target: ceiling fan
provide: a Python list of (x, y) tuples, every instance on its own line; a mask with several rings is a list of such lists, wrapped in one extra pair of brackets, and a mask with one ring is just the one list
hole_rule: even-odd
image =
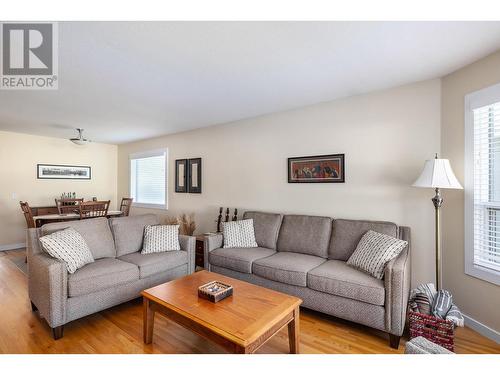
[(91, 142), (91, 141), (85, 138), (83, 138), (83, 133), (84, 129), (79, 128), (75, 129), (78, 131), (78, 137), (76, 138), (70, 138), (70, 141), (77, 145), (85, 145)]

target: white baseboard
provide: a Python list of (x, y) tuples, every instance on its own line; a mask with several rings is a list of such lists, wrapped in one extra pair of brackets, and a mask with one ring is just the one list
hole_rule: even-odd
[(16, 243), (18, 244), (14, 244), (0, 245), (0, 251), (14, 250), (17, 249), (24, 248), (26, 247), (26, 243)]
[(500, 344), (500, 333), (493, 329), (474, 319), (464, 314), (463, 313), (464, 319), (464, 321), (465, 325), (484, 336)]

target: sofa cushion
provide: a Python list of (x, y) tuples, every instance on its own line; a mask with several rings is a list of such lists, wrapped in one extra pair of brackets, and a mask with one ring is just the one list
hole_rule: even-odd
[(260, 247), (254, 248), (219, 248), (214, 250), (209, 253), (209, 260), (210, 264), (245, 273), (252, 274), (252, 264), (256, 260), (270, 256), (276, 253), (274, 250)]
[(332, 219), (328, 217), (297, 215), (284, 215), (277, 243), (278, 251), (299, 253), (317, 256), (327, 258), (328, 246), (331, 233), (331, 225)]
[(397, 238), (398, 228), (396, 224), (389, 222), (376, 221), (356, 220), (336, 219), (333, 223), (332, 235), (328, 252), (328, 258), (338, 260), (347, 261), (353, 253), (357, 246), (363, 235), (370, 230)]
[(107, 219), (103, 217), (99, 218), (81, 220), (58, 222), (46, 224), (42, 226), (42, 235), (49, 234), (67, 228), (73, 228), (81, 235), (87, 244), (91, 252), (94, 259), (110, 257), (114, 258), (116, 255), (115, 247), (112, 234)]
[(258, 245), (260, 247), (271, 249), (275, 250), (279, 232), (283, 216), (280, 214), (250, 211), (246, 211), (243, 216), (244, 219), (253, 219), (254, 227), (255, 238)]
[(315, 256), (289, 252), (279, 252), (269, 257), (257, 260), (253, 263), (252, 272), (256, 275), (272, 280), (292, 285), (303, 286), (307, 286), (307, 273), (321, 264), (325, 262), (325, 259)]
[(159, 221), (157, 216), (153, 214), (142, 215), (114, 218), (110, 219), (110, 225), (114, 238), (116, 249), (116, 255), (117, 257), (128, 254), (137, 252), (142, 249), (144, 230), (145, 226), (159, 224)]
[(140, 278), (142, 279), (163, 272), (167, 271), (188, 263), (188, 255), (187, 251), (171, 251), (158, 253), (142, 254), (140, 252), (128, 254), (120, 257), (119, 260), (133, 264), (139, 267)]
[(139, 270), (137, 266), (130, 263), (124, 262), (114, 258), (103, 258), (87, 265), (78, 270), (73, 274), (68, 275), (68, 293), (69, 297), (75, 297), (88, 294), (130, 282), (135, 281), (139, 279)]
[(309, 272), (307, 279), (307, 286), (312, 289), (330, 294), (348, 298), (376, 305), (383, 306), (385, 301), (385, 291), (383, 281), (375, 278), (363, 272), (348, 266), (345, 261), (333, 260), (329, 260)]

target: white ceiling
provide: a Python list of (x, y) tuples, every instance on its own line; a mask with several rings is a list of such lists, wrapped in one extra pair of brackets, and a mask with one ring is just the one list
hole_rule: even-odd
[(0, 91), (0, 130), (67, 138), (75, 135), (74, 128), (83, 127), (87, 137), (95, 141), (111, 143), (122, 143), (251, 117), (442, 76), (500, 49), (500, 22), (60, 22), (59, 27), (59, 89), (55, 91)]

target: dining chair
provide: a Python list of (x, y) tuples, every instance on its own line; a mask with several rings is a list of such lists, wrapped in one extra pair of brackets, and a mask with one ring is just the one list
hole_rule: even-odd
[[(24, 214), (28, 229), (29, 228), (35, 228), (36, 224), (33, 217), (32, 211), (28, 203), (20, 201), (20, 205), (23, 213)], [(27, 256), (26, 254), (24, 262), (27, 263)]]
[(94, 218), (99, 217), (106, 217), (110, 204), (110, 200), (106, 201), (95, 201), (83, 202), (78, 205), (80, 217), (80, 219)]
[(35, 228), (36, 226), (33, 216), (32, 211), (28, 203), (20, 201), (20, 203), (19, 201), (23, 214), (24, 214), (28, 229), (29, 228)]
[(133, 200), (133, 198), (122, 198), (120, 207), (120, 211), (122, 211), (122, 215), (120, 216), (129, 216), (130, 210)]
[(78, 211), (78, 205), (79, 205), (84, 202), (83, 198), (71, 198), (57, 199), (56, 197), (55, 201), (59, 214), (77, 213)]

